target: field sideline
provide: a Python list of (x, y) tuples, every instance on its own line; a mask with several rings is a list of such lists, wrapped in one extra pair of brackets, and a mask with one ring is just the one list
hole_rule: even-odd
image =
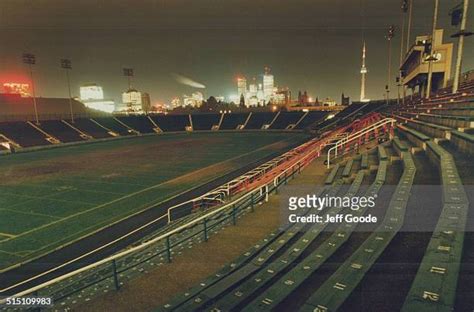
[(0, 158), (0, 170), (2, 177), (0, 184), (0, 271), (15, 264), (30, 260), (80, 238), (114, 222), (136, 213), (186, 190), (216, 178), (285, 148), (305, 136), (301, 134), (275, 133), (210, 133), (176, 134), (141, 137), (129, 140), (114, 140), (101, 143), (81, 145), (7, 156)]

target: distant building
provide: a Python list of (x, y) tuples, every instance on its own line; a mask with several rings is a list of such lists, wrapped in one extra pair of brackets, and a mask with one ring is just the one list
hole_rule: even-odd
[(237, 80), (237, 88), (239, 99), (241, 95), (244, 95), (244, 98), (247, 92), (247, 83), (246, 78), (242, 77), (239, 77)]
[(265, 67), (265, 71), (263, 75), (262, 83), (257, 83), (256, 78), (253, 78), (252, 82), (247, 86), (247, 80), (243, 77), (239, 77), (237, 80), (237, 92), (239, 101), (240, 103), (240, 96), (243, 95), (246, 107), (260, 105), (265, 105), (272, 101), (276, 101), (276, 93), (278, 92), (278, 88), (275, 87), (274, 80), (274, 76), (270, 73), (270, 69), (267, 67)]
[(265, 102), (267, 103), (272, 100), (272, 99), (274, 95), (274, 77), (270, 72), (270, 68), (266, 67), (265, 68), (265, 72), (263, 76), (263, 93)]
[(123, 103), (121, 108), (120, 111), (135, 112), (142, 112), (142, 100), (143, 100), (141, 92), (135, 89), (132, 88), (122, 93), (122, 103)]
[(195, 92), (190, 96), (184, 95), (183, 98), (184, 107), (185, 106), (200, 107), (202, 104), (204, 100), (204, 97), (202, 93), (200, 92)]
[(181, 102), (179, 97), (176, 97), (172, 99), (171, 102), (171, 108), (173, 109), (181, 106)]
[(151, 99), (149, 94), (145, 92), (144, 91), (141, 95), (142, 99), (141, 100), (141, 110), (146, 113), (148, 113), (151, 109)]
[(350, 98), (349, 96), (345, 97), (344, 93), (342, 93), (341, 98), (341, 105), (347, 106), (350, 105)]
[(113, 100), (104, 98), (104, 93), (102, 87), (95, 84), (88, 84), (80, 87), (80, 101), (87, 107), (92, 109), (109, 113), (112, 113), (116, 108), (115, 104)]
[(332, 106), (336, 106), (337, 104), (335, 100), (329, 98), (325, 98), (327, 99), (324, 99), (322, 103), (323, 103), (323, 106), (327, 106), (331, 107)]
[(286, 106), (290, 104), (291, 102), (291, 91), (287, 88), (279, 90), (278, 89), (275, 93), (274, 104), (279, 105), (284, 105)]

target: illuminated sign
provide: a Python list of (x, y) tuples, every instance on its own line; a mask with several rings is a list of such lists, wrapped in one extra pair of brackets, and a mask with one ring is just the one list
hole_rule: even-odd
[(5, 93), (10, 94), (19, 94), (23, 97), (27, 97), (30, 96), (30, 88), (29, 84), (25, 83), (8, 82), (3, 84), (3, 88)]

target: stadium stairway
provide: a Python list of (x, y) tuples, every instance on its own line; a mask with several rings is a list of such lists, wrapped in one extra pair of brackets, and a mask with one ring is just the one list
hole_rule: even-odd
[[(300, 236), (298, 240), (291, 245), (287, 247), (286, 251), (282, 251), (276, 260), (267, 259), (265, 251), (255, 260), (232, 274), (220, 279), (211, 286), (205, 281), (199, 286), (193, 288), (194, 291), (187, 292), (183, 295), (176, 298), (169, 304), (165, 306), (166, 310), (177, 308), (177, 310), (182, 311), (201, 309), (207, 304), (211, 304), (215, 309), (222, 309), (227, 311), (248, 297), (259, 286), (266, 283), (277, 274), (292, 264), (294, 260), (301, 256), (301, 255), (321, 233), (325, 227), (324, 225), (316, 225), (312, 226), (307, 226), (308, 230)], [(325, 183), (328, 186), (341, 184), (343, 179), (342, 172), (342, 167), (335, 165), (327, 177)], [(353, 179), (352, 185), (347, 191), (348, 194), (355, 194), (360, 187), (365, 174), (366, 170), (360, 170), (357, 174), (353, 174)], [(235, 291), (236, 295), (232, 292), (223, 293), (223, 290), (234, 286), (243, 281), (251, 274), (258, 276), (254, 279), (260, 282), (253, 282), (254, 278), (246, 280), (241, 286), (245, 289)], [(339, 209), (339, 207), (332, 207), (331, 210), (335, 215)], [(359, 166), (352, 166), (354, 162), (352, 160), (350, 168), (362, 169)], [(220, 297), (223, 297), (215, 304), (211, 303)], [(202, 293), (196, 297), (196, 289)], [(346, 165), (343, 170), (350, 171), (348, 166)], [(339, 192), (345, 192), (341, 188)]]

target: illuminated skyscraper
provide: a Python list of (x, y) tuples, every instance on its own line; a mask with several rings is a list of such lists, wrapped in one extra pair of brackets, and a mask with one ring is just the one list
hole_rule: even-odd
[(241, 94), (242, 96), (243, 94), (245, 98), (246, 97), (247, 89), (247, 83), (246, 78), (242, 77), (239, 77), (237, 80), (238, 95), (240, 99)]
[(265, 102), (267, 103), (272, 99), (274, 92), (274, 76), (270, 74), (270, 68), (266, 67), (265, 68), (265, 72), (263, 76), (263, 93)]
[(110, 113), (115, 110), (115, 104), (113, 100), (107, 99), (104, 98), (104, 93), (102, 87), (95, 84), (88, 84), (80, 87), (80, 101), (85, 104), (86, 107), (93, 109)]

